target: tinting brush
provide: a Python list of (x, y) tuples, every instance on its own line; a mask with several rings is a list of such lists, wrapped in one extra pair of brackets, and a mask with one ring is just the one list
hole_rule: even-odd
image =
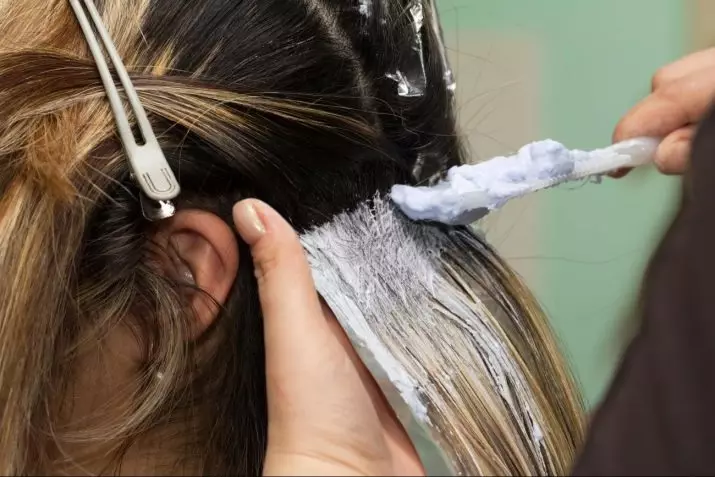
[(484, 217), (492, 211), (501, 207), (511, 199), (568, 182), (601, 175), (624, 168), (633, 168), (653, 162), (660, 139), (643, 137), (620, 142), (609, 147), (590, 151), (572, 150), (553, 140), (538, 141), (524, 146), (515, 155), (495, 158), (478, 164), (453, 167), (442, 181), (431, 187), (394, 186), (391, 192), (392, 201), (412, 220), (438, 222), (450, 225), (469, 225)]

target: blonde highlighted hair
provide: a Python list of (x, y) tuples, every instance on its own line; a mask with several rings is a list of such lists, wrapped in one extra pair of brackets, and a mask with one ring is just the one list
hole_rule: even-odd
[[(152, 226), (143, 220), (137, 196), (97, 71), (66, 0), (0, 0), (0, 367), (0, 475), (53, 473), (77, 460), (93, 460), (66, 449), (87, 446), (118, 465), (102, 471), (119, 471), (124, 453), (141, 437), (157, 428), (176, 429), (164, 444), (181, 449), (184, 461), (175, 463), (176, 471), (227, 474), (260, 474), (266, 442), (266, 415), (261, 316), (252, 269), (242, 265), (230, 296), (215, 325), (201, 341), (191, 341), (181, 284), (164, 277), (150, 263), (164, 252), (151, 242)], [(422, 181), (462, 159), (436, 31), (421, 30), (428, 95), (404, 98), (385, 72), (398, 70), (407, 55), (400, 39), (414, 34), (414, 26), (405, 12), (411, 1), (374, 1), (374, 17), (361, 15), (358, 3), (328, 0), (204, 0), (190, 3), (173, 0), (95, 0), (151, 119), (162, 147), (183, 188), (177, 207), (200, 207), (229, 220), (232, 204), (249, 195), (269, 202), (301, 232), (314, 230), (396, 184)], [(475, 433), (449, 445), (479, 450), (481, 468), (500, 473), (566, 473), (582, 434), (581, 411), (576, 391), (546, 323), (529, 294), (501, 261), (472, 235), (442, 259), (453, 271), (452, 286), (480, 287), (495, 299), (484, 304), (501, 324), (499, 333), (542, 416), (547, 467), (537, 466), (533, 452), (525, 450), (516, 417), (505, 414), (502, 399), (488, 384), (467, 380), (451, 404), (455, 420), (468, 410)], [(102, 349), (111, 331), (126, 325), (143, 339), (143, 365), (137, 371), (138, 390), (116, 397), (121, 413), (72, 423), (72, 386), (93, 386), (81, 380), (89, 350)], [(480, 412), (504, 421), (488, 429), (475, 421)], [(469, 259), (469, 272), (460, 271), (461, 256)]]

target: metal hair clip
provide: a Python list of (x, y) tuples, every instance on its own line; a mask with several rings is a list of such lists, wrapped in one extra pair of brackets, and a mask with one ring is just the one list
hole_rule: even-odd
[[(113, 111), (123, 146), (127, 155), (132, 172), (132, 176), (141, 189), (140, 199), (143, 214), (146, 219), (154, 221), (172, 217), (176, 211), (172, 201), (180, 194), (180, 186), (163, 153), (146, 114), (121, 58), (110, 36), (103, 23), (93, 0), (69, 0), (86, 39), (95, 61)], [(144, 144), (138, 144), (135, 138), (120, 96), (93, 28), (94, 26), (122, 84), (137, 122), (138, 127), (144, 140)], [(84, 9), (89, 13), (89, 18)]]

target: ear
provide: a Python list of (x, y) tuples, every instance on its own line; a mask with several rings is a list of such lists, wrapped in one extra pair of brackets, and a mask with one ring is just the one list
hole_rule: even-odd
[(179, 210), (174, 217), (161, 223), (154, 238), (166, 253), (161, 262), (160, 266), (165, 274), (174, 280), (192, 285), (201, 290), (190, 290), (189, 301), (195, 317), (192, 338), (198, 338), (215, 320), (219, 311), (219, 306), (225, 303), (237, 275), (239, 263), (238, 243), (230, 226), (217, 216), (211, 213), (195, 209)]

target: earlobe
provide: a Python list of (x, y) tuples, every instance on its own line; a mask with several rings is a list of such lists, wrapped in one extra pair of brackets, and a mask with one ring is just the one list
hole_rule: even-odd
[(189, 291), (189, 302), (195, 318), (193, 337), (198, 338), (215, 320), (221, 307), (227, 299), (238, 271), (238, 245), (234, 234), (229, 225), (212, 213), (194, 209), (180, 211), (171, 219), (162, 225), (157, 237), (160, 244), (166, 248), (168, 258), (163, 265), (165, 273), (178, 282), (192, 285), (198, 289)]

